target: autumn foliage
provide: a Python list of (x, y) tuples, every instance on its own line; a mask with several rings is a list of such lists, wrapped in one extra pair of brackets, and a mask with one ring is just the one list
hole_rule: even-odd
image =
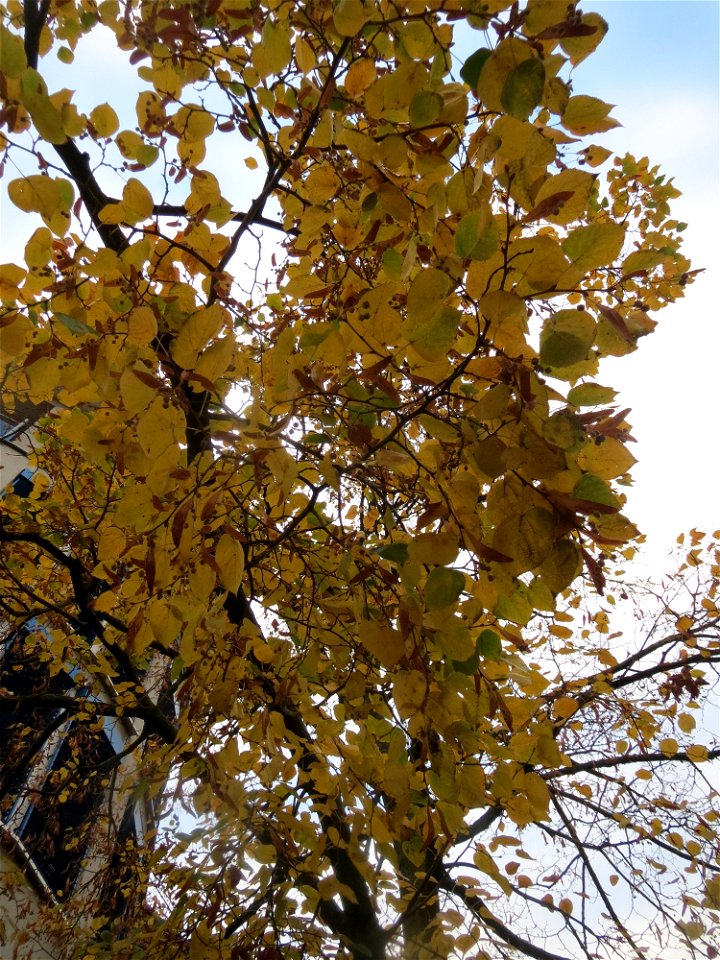
[[(0, 593), (5, 634), (23, 630), (53, 675), (80, 664), (85, 685), (76, 696), (47, 692), (65, 721), (92, 727), (108, 715), (136, 720), (136, 789), (162, 809), (155, 838), (127, 860), (122, 911), (85, 888), (49, 909), (49, 921), (81, 957), (295, 960), (303, 958), (602, 957), (717, 956), (719, 803), (708, 772), (717, 755), (702, 708), (720, 656), (717, 552), (699, 533), (686, 542), (684, 566), (654, 607), (620, 570), (639, 533), (622, 511), (632, 463), (629, 411), (602, 378), (602, 358), (629, 355), (692, 276), (669, 205), (677, 190), (647, 159), (611, 158), (601, 134), (615, 125), (609, 105), (572, 87), (570, 73), (604, 38), (606, 22), (561, 1), (191, 0), (9, 0), (1, 4), (0, 79), (4, 187), (24, 232), (0, 274), (3, 404), (31, 402), (45, 411), (33, 435), (34, 492), (27, 498), (8, 492), (0, 504)], [(94, 81), (73, 68), (80, 51), (101, 40), (127, 77), (87, 111), (76, 105)], [(44, 744), (20, 723), (1, 779), (7, 796)], [(638, 604), (646, 615), (633, 634), (616, 610)]]

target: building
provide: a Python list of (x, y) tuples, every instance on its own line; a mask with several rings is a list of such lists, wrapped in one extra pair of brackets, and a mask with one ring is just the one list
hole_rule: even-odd
[[(95, 915), (116, 920), (138, 904), (136, 874), (131, 870), (149, 848), (156, 818), (151, 801), (135, 798), (142, 753), (129, 747), (141, 731), (128, 719), (102, 716), (78, 722), (67, 708), (67, 698), (82, 697), (87, 704), (111, 702), (113, 692), (106, 677), (92, 671), (96, 658), (91, 635), (85, 638), (87, 644), (82, 663), (53, 661), (49, 651), (50, 633), (41, 616), (12, 617), (0, 596), (0, 957), (30, 960), (62, 960), (70, 954), (66, 934), (71, 929), (74, 947), (82, 936), (97, 936), (100, 928), (85, 906), (95, 904)], [(28, 458), (38, 421), (49, 409), (23, 404), (10, 411), (0, 404), (0, 495), (30, 496), (37, 478)], [(141, 751), (153, 747), (145, 740)]]

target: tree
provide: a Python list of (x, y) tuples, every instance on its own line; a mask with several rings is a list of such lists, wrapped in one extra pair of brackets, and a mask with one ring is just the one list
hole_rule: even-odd
[[(0, 583), (5, 630), (22, 636), (53, 678), (80, 664), (87, 693), (33, 690), (31, 706), (61, 711), (40, 733), (26, 719), (29, 694), (5, 687), (5, 705), (20, 716), (2, 777), (6, 795), (61, 721), (91, 733), (105, 715), (132, 718), (141, 727), (136, 791), (166, 804), (154, 846), (124, 864), (123, 885), (142, 892), (133, 909), (71, 893), (50, 914), (81, 957), (383, 958), (648, 956), (673, 943), (683, 956), (717, 956), (719, 807), (706, 771), (720, 750), (697, 730), (719, 658), (717, 547), (694, 532), (682, 571), (661, 596), (656, 617), (628, 638), (612, 625), (613, 606), (647, 601), (613, 565), (631, 560), (638, 531), (621, 512), (631, 465), (628, 415), (598, 378), (602, 357), (628, 355), (693, 276), (668, 206), (677, 190), (647, 159), (612, 158), (594, 138), (615, 125), (607, 103), (573, 91), (568, 73), (601, 42), (607, 24), (562, 2), (329, 0), (200, 0), (179, 4), (154, 0), (11, 0), (0, 5), (4, 148), (8, 198), (28, 217), (24, 262), (1, 267), (4, 401), (46, 406), (34, 439), (35, 489), (2, 499)], [(72, 78), (75, 52), (109, 33), (140, 92), (81, 112), (70, 89), (49, 87), (55, 71)], [(91, 767), (107, 787), (109, 764), (84, 757), (76, 736), (64, 772), (70, 794)], [(242, 211), (233, 205), (244, 170), (261, 172), (258, 189)], [(148, 678), (163, 679), (177, 705), (174, 718), (164, 710)], [(253, 271), (236, 254), (249, 237), (262, 253)], [(457, 57), (457, 37), (475, 37), (471, 56)], [(233, 177), (216, 175), (233, 156)], [(109, 677), (113, 698), (96, 693)]]

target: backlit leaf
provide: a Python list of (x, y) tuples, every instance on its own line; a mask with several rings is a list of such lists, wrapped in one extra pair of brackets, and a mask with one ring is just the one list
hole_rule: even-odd
[(605, 266), (617, 258), (622, 248), (625, 235), (625, 225), (609, 222), (605, 222), (579, 227), (572, 231), (562, 244), (563, 251), (573, 263), (576, 268), (583, 272)]
[(563, 125), (571, 132), (582, 136), (609, 130), (620, 125), (608, 115), (613, 106), (593, 97), (585, 95), (577, 95), (570, 98), (562, 118)]
[(215, 560), (218, 566), (220, 581), (225, 588), (233, 593), (237, 592), (241, 583), (245, 566), (244, 552), (241, 544), (225, 532), (220, 538), (215, 548)]
[(503, 87), (501, 98), (502, 105), (509, 114), (525, 121), (540, 103), (545, 81), (545, 71), (542, 63), (539, 59), (531, 58), (520, 63), (508, 76)]
[(540, 340), (540, 358), (542, 363), (550, 367), (564, 367), (572, 365), (586, 358), (594, 340), (596, 325), (591, 315), (585, 311), (561, 310), (550, 317), (543, 325)]
[(425, 587), (425, 606), (427, 610), (435, 610), (447, 607), (455, 603), (464, 588), (465, 578), (461, 571), (442, 566), (433, 569), (428, 576)]

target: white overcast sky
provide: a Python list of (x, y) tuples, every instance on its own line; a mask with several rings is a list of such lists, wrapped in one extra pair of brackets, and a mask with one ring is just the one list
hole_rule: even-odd
[[(706, 268), (682, 301), (660, 313), (658, 330), (631, 356), (604, 362), (600, 381), (621, 391), (619, 402), (633, 410), (630, 420), (638, 444), (632, 449), (638, 459), (626, 512), (648, 536), (647, 563), (659, 574), (678, 533), (693, 526), (708, 530), (720, 527), (717, 474), (720, 467), (717, 403), (720, 347), (716, 290), (720, 289), (716, 233), (720, 223), (718, 125), (720, 111), (718, 57), (720, 3), (715, 0), (589, 0), (581, 9), (600, 11), (611, 27), (599, 50), (576, 69), (573, 77), (574, 93), (588, 93), (617, 105), (614, 114), (624, 126), (594, 140), (622, 153), (628, 150), (657, 162), (683, 192), (675, 207), (677, 218), (688, 223), (686, 247), (695, 267)], [(114, 37), (107, 31), (79, 44), (75, 62), (67, 69), (51, 54), (40, 64), (52, 90), (64, 86), (77, 90), (74, 101), (87, 113), (104, 97), (122, 113), (121, 126), (134, 127), (134, 91), (140, 88), (116, 52)], [(252, 148), (243, 141), (228, 151), (224, 141), (208, 158), (207, 166), (219, 176), (224, 194), (240, 207), (261, 174), (249, 172), (243, 161)], [(9, 207), (3, 195), (2, 262), (18, 258), (26, 240), (27, 219)], [(460, 45), (470, 51), (483, 42), (476, 33)], [(125, 111), (118, 109), (117, 86), (123, 86)], [(106, 182), (106, 189), (119, 195), (123, 184)], [(8, 166), (7, 180), (18, 175)], [(251, 246), (245, 256), (253, 258)]]
[(638, 444), (632, 449), (639, 462), (632, 470), (636, 485), (630, 490), (627, 513), (648, 536), (647, 560), (656, 569), (680, 532), (694, 526), (710, 531), (720, 527), (719, 497), (720, 450), (717, 403), (720, 384), (720, 314), (717, 291), (720, 287), (718, 228), (720, 221), (720, 156), (718, 144), (720, 4), (714, 0), (606, 0), (581, 4), (584, 10), (597, 10), (608, 22), (610, 30), (597, 52), (576, 70), (574, 92), (590, 93), (616, 105), (614, 115), (624, 126), (607, 134), (602, 142), (618, 152), (630, 151), (658, 163), (684, 195), (673, 206), (679, 220), (687, 222), (686, 250), (696, 268), (705, 268), (682, 300), (658, 314), (659, 325), (653, 335), (642, 340), (637, 353), (606, 364), (603, 382), (621, 390), (621, 403), (633, 409), (630, 419)]

